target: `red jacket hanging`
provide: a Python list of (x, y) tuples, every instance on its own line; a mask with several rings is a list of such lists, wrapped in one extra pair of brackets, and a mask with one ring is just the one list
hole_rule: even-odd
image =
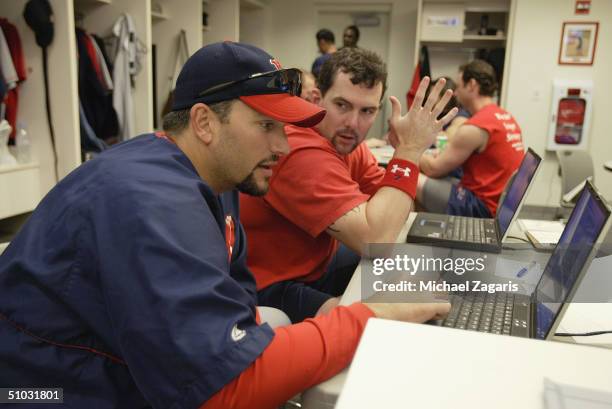
[[(25, 80), (27, 76), (25, 60), (21, 40), (18, 32), (16, 26), (11, 23), (5, 18), (0, 18), (0, 28), (1, 28), (9, 48), (13, 64), (18, 77), (18, 81), (21, 82)], [(16, 132), (16, 127), (18, 104), (18, 86), (8, 92), (5, 100), (6, 108), (6, 118), (13, 129), (9, 137), (9, 144), (14, 144), (14, 140)]]
[(426, 46), (422, 46), (419, 55), (419, 59), (415, 68), (410, 88), (406, 96), (407, 100), (407, 104), (406, 109), (410, 109), (410, 107), (416, 95), (417, 90), (421, 80), (426, 76), (431, 77), (431, 74), (429, 60), (428, 51)]

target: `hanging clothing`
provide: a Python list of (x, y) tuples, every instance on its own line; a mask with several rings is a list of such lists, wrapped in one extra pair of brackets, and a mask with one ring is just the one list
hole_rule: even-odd
[[(15, 83), (9, 84), (5, 76), (4, 79), (7, 83), (8, 89), (7, 95), (1, 99), (5, 102), (5, 117), (12, 127), (12, 130), (9, 136), (9, 144), (15, 144), (17, 114), (18, 112), (18, 102), (19, 96), (18, 83), (26, 80), (27, 76), (25, 60), (21, 40), (18, 32), (16, 26), (4, 18), (0, 18), (0, 32), (3, 36), (11, 58), (6, 61), (12, 63), (12, 70), (14, 70), (16, 77), (11, 78), (16, 79)], [(6, 58), (3, 51), (2, 56), (2, 62)], [(12, 74), (10, 67), (7, 67)]]
[(431, 77), (431, 73), (429, 59), (428, 50), (426, 46), (422, 46), (420, 52), (419, 56), (419, 60), (415, 69), (412, 80), (410, 88), (406, 96), (407, 100), (407, 105), (406, 109), (410, 109), (412, 103), (415, 97), (421, 80), (426, 76)]
[(106, 62), (105, 57), (99, 45), (93, 36), (89, 35), (90, 39), (98, 61), (99, 67), (99, 72), (100, 80), (107, 90), (112, 90), (113, 86), (112, 77), (110, 73)]
[(135, 135), (134, 126), (135, 120), (133, 107), (132, 92), (133, 76), (139, 73), (142, 67), (140, 60), (144, 51), (136, 35), (135, 28), (132, 18), (129, 14), (123, 14), (115, 23), (112, 30), (117, 42), (113, 73), (113, 105), (117, 113), (120, 127), (120, 139), (125, 140)]
[(98, 55), (94, 47), (94, 42), (90, 35), (84, 32), (85, 39), (84, 37), (84, 42), (87, 53), (99, 83), (105, 88), (105, 84), (103, 79), (101, 65), (98, 59)]
[(8, 45), (13, 65), (19, 82), (23, 81), (27, 78), (27, 74), (25, 61), (21, 39), (16, 26), (4, 18), (0, 18), (0, 27)]
[(109, 72), (112, 73), (113, 69), (113, 66), (112, 61), (108, 54), (108, 50), (104, 40), (99, 36), (95, 34), (91, 34), (91, 36), (96, 43), (98, 48), (102, 54), (105, 64)]
[(76, 29), (79, 70), (79, 94), (84, 114), (96, 137), (103, 140), (107, 140), (117, 137), (119, 133), (119, 125), (116, 112), (113, 107), (112, 95), (112, 91), (103, 80), (104, 60), (99, 58), (95, 48), (94, 41), (83, 29)]
[(81, 101), (79, 101), (79, 108), (80, 130), (81, 149), (86, 152), (101, 152), (108, 147), (104, 141), (97, 137), (94, 131), (91, 127), (84, 112), (83, 107)]
[[(4, 79), (4, 78), (0, 69), (0, 104), (3, 104), (5, 97), (8, 92), (8, 85)], [(0, 116), (1, 120), (4, 116), (4, 112), (2, 112)]]
[(17, 73), (15, 69), (9, 47), (5, 37), (2, 30), (0, 30), (0, 68), (2, 72), (4, 79), (8, 85), (8, 88), (11, 89), (15, 88), (19, 79)]

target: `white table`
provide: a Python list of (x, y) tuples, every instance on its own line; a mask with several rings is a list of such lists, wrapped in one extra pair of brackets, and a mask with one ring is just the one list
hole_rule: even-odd
[(612, 393), (612, 350), (465, 331), (460, 331), (439, 327), (375, 319), (371, 319), (366, 327), (337, 404), (337, 409), (379, 408), (544, 408), (544, 378), (560, 383)]
[[(329, 409), (333, 408), (346, 380), (347, 371), (346, 369), (334, 377), (324, 382), (309, 389), (302, 394), (302, 404), (305, 409)], [(358, 266), (340, 302), (341, 305), (349, 305), (361, 299), (362, 292), (361, 285), (361, 267)], [(407, 221), (404, 227), (398, 236), (398, 242), (403, 242), (417, 214), (416, 212), (412, 212), (409, 216)], [(514, 222), (510, 228), (509, 236), (526, 239), (525, 233), (521, 230), (520, 223)], [(565, 343), (573, 343), (573, 338), (565, 338), (555, 337), (555, 340)], [(520, 240), (510, 239), (505, 242), (521, 242)], [(470, 332), (466, 331), (451, 330), (457, 332)]]

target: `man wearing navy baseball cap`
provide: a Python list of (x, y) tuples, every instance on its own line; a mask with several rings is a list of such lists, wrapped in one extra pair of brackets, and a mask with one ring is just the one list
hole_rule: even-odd
[(256, 281), (246, 266), (246, 237), (238, 217), (237, 190), (254, 195), (265, 194), (275, 161), (289, 150), (282, 125), (314, 126), (326, 113), (296, 96), (300, 92), (299, 71), (282, 68), (276, 60), (262, 50), (246, 44), (225, 42), (205, 46), (187, 61), (177, 81), (174, 110), (164, 118), (165, 133), (140, 135), (107, 151), (73, 171), (47, 195), (0, 258), (0, 385), (13, 388), (63, 388), (63, 404), (75, 408), (272, 408), (306, 388), (334, 375), (348, 364), (369, 316), (420, 322), (442, 316), (448, 311), (448, 304), (357, 304), (333, 309), (328, 315), (274, 330), (260, 321), (256, 308)]

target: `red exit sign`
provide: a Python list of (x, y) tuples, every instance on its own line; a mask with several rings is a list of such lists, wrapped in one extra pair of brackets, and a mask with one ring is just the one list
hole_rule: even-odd
[(577, 0), (576, 3), (575, 10), (575, 14), (589, 14), (591, 5), (591, 0)]

